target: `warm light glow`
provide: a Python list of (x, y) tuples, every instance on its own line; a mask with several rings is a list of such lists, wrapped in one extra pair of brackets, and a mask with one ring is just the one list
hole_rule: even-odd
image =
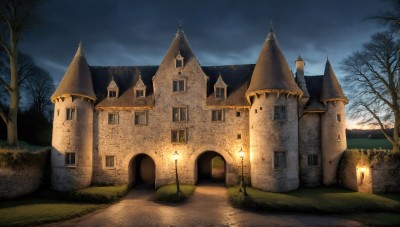
[(360, 170), (363, 174), (365, 170), (364, 167), (361, 167)]
[(174, 154), (173, 153), (173, 158), (176, 162), (178, 160), (179, 156), (179, 155), (176, 150)]
[(243, 158), (244, 156), (244, 150), (243, 152), (242, 147), (239, 152), (238, 152), (240, 157)]

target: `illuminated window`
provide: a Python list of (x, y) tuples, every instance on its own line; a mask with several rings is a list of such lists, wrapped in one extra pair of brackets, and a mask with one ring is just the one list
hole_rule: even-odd
[(341, 115), (339, 114), (336, 115), (337, 122), (341, 122)]
[(173, 92), (181, 92), (185, 91), (185, 80), (174, 80), (173, 83)]
[(66, 152), (65, 155), (65, 165), (76, 165), (76, 153), (74, 152)]
[(136, 95), (135, 93), (136, 98), (143, 98), (144, 96), (144, 90), (136, 90)]
[(171, 133), (171, 142), (176, 143), (186, 143), (186, 130), (172, 130)]
[(286, 167), (286, 152), (274, 152), (274, 169), (285, 169)]
[(316, 154), (310, 154), (312, 155), (308, 155), (308, 166), (318, 166), (318, 155)]
[(174, 122), (183, 122), (187, 121), (187, 108), (173, 108), (173, 117), (172, 117)]
[(115, 167), (115, 156), (111, 156), (107, 155), (105, 157), (105, 167), (110, 168)]
[(137, 111), (139, 112), (135, 112), (134, 119), (134, 124), (139, 126), (143, 126), (147, 125), (147, 113), (144, 111)]
[(76, 118), (76, 109), (72, 108), (67, 108), (66, 110), (67, 114), (66, 116), (66, 120), (75, 120)]
[(285, 120), (286, 118), (286, 107), (284, 106), (275, 106), (274, 109), (274, 120)]
[(222, 122), (223, 120), (223, 110), (212, 110), (212, 121), (217, 122)]
[(216, 87), (216, 98), (225, 98), (225, 88), (220, 87)]
[(118, 124), (119, 122), (119, 114), (117, 113), (108, 113), (108, 124)]

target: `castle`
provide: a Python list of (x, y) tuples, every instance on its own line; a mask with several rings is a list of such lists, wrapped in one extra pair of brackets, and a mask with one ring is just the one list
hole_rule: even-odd
[(179, 154), (178, 167), (180, 183), (196, 184), (200, 178), (213, 178), (212, 161), (217, 157), (223, 161), (222, 178), (227, 186), (238, 184), (241, 174), (241, 159), (237, 152), (243, 150), (244, 175), (254, 187), (267, 191), (286, 192), (303, 186), (330, 185), (337, 183), (337, 170), (339, 159), (346, 147), (344, 106), (348, 103), (328, 59), (324, 74), (317, 76), (304, 76), (305, 64), (300, 55), (295, 62), (296, 72), (294, 76), (289, 67), (271, 27), (255, 65), (201, 66), (195, 56), (183, 31), (179, 28), (160, 66), (139, 66), (101, 67), (88, 65), (81, 44), (56, 91), (50, 98), (55, 105), (51, 159), (53, 188), (62, 191), (78, 189), (94, 184), (127, 184), (133, 186), (143, 182), (155, 187), (175, 182), (175, 168), (173, 156), (175, 151)]

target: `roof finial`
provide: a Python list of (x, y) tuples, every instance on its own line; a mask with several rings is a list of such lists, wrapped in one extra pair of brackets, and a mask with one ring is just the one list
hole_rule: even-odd
[(273, 24), (271, 19), (270, 21), (269, 25), (270, 24), (269, 28), (269, 32), (273, 32)]
[(179, 34), (183, 34), (184, 33), (182, 27), (182, 22), (180, 19), (179, 24), (178, 30), (176, 34), (178, 37)]

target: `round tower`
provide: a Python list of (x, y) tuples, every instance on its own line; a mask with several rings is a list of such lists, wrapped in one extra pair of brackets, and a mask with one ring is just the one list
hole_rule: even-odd
[(53, 126), (51, 161), (52, 174), (51, 178), (52, 186), (55, 190), (64, 191), (74, 190), (91, 185), (92, 173), (93, 132), (93, 105), (95, 98), (90, 70), (82, 49), (82, 44), (80, 44), (78, 49), (60, 84), (51, 98), (52, 102), (55, 103)]
[(345, 114), (345, 105), (348, 101), (343, 92), (334, 72), (329, 60), (327, 60), (325, 70), (323, 77), (321, 95), (321, 101), (326, 105), (327, 111), (321, 115), (321, 137), (322, 159), (323, 185), (333, 185), (337, 183), (337, 175), (338, 165), (342, 154), (347, 148)]
[(251, 173), (251, 185), (262, 190), (277, 192), (284, 192), (296, 189), (299, 185), (298, 134), (298, 98), (304, 93), (297, 85), (281, 50), (271, 27), (267, 38), (263, 46), (259, 57), (255, 66), (249, 87), (246, 93), (247, 98), (251, 102), (251, 106), (249, 118), (250, 122), (250, 151)]

